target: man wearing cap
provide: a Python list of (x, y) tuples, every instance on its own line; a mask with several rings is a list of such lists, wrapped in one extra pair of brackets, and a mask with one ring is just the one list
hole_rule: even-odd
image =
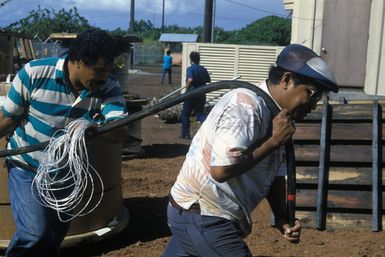
[(284, 162), (284, 145), (292, 136), (295, 131), (295, 121), (300, 121), (313, 109), (324, 94), (330, 91), (338, 92), (337, 85), (328, 65), (310, 49), (301, 45), (293, 44), (283, 49), (277, 59), (276, 65), (271, 67), (267, 80), (263, 81), (259, 86), (279, 109), (279, 113), (274, 118), (264, 98), (259, 96), (253, 91), (243, 88), (235, 89), (224, 95), (212, 110), (193, 139), (188, 153), (176, 181), (171, 190), (168, 208), (168, 223), (173, 235), (163, 256), (199, 256), (203, 257), (228, 256), (253, 256), (243, 239), (251, 232), (252, 224), (250, 215), (263, 198), (267, 198), (276, 219), (276, 226), (282, 233), (284, 238), (290, 241), (298, 241), (300, 236), (301, 222), (297, 219), (294, 226), (289, 227), (285, 196), (285, 181), (286, 169), (281, 167)]

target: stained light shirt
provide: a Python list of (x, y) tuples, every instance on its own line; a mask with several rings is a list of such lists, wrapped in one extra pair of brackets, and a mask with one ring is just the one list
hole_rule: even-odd
[[(268, 155), (261, 161), (248, 171), (223, 183), (216, 182), (210, 175), (210, 166), (225, 166), (237, 163), (243, 151), (245, 151), (255, 139), (262, 139), (268, 133), (270, 128), (271, 114), (263, 99), (250, 90), (246, 89), (235, 89), (226, 94), (222, 98), (213, 108), (193, 139), (188, 153), (176, 181), (171, 190), (172, 196), (179, 205), (188, 210), (194, 202), (199, 202), (202, 215), (221, 217), (238, 222), (245, 235), (251, 231), (251, 221), (250, 214), (259, 203), (268, 193), (271, 184), (277, 176), (285, 176), (285, 169), (280, 169), (284, 159), (284, 148), (280, 147)], [(259, 86), (269, 94), (266, 82)]]

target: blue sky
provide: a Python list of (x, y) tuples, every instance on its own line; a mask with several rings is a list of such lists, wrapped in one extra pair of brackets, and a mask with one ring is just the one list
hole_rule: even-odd
[[(68, 9), (76, 6), (80, 15), (88, 19), (91, 25), (111, 30), (119, 27), (123, 29), (127, 29), (129, 25), (131, 0), (24, 0), (12, 0), (0, 9), (0, 28), (27, 16), (31, 10), (36, 10), (39, 5), (43, 8), (53, 8), (57, 10), (63, 8)], [(269, 15), (276, 15), (285, 17), (289, 14), (284, 10), (283, 0), (214, 0), (216, 4), (214, 24), (227, 30), (240, 29), (260, 18)], [(165, 0), (165, 25), (170, 25), (175, 24), (184, 27), (192, 27), (203, 25), (205, 0)], [(162, 13), (162, 4), (163, 0), (135, 0), (135, 19), (138, 20), (142, 19), (151, 21), (157, 27), (161, 27)]]

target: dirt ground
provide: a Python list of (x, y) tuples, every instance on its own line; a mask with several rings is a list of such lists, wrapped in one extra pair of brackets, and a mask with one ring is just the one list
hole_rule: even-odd
[[(140, 157), (123, 161), (122, 178), (124, 205), (130, 212), (130, 219), (129, 224), (125, 230), (117, 235), (96, 243), (69, 248), (62, 251), (61, 257), (91, 257), (95, 256), (112, 257), (124, 256), (143, 257), (152, 257), (161, 256), (170, 238), (170, 232), (167, 226), (166, 208), (168, 200), (167, 196), (182, 164), (191, 141), (178, 139), (180, 123), (168, 124), (153, 116), (142, 120), (142, 146), (145, 153)], [(269, 225), (270, 209), (264, 201), (253, 213), (253, 232), (246, 240), (254, 256), (297, 256), (301, 257), (316, 256), (363, 256), (385, 256), (385, 232), (376, 232), (348, 229), (320, 231), (313, 229), (304, 229), (299, 244), (293, 244), (285, 241), (280, 233)], [(155, 96), (159, 97), (169, 86), (160, 84), (160, 67), (135, 67), (148, 74), (135, 74), (130, 77), (130, 93), (138, 93), (141, 97), (151, 99)], [(175, 67), (173, 71), (173, 83), (177, 85), (180, 83), (180, 67)], [(193, 129), (197, 130), (197, 125), (193, 123)]]

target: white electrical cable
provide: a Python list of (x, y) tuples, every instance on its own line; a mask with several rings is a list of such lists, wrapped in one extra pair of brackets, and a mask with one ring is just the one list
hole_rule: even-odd
[[(49, 144), (44, 151), (44, 156), (38, 168), (37, 173), (33, 181), (32, 186), (36, 186), (38, 193), (35, 199), (42, 205), (56, 210), (60, 220), (64, 222), (71, 220), (79, 216), (83, 216), (93, 211), (101, 202), (103, 195), (104, 187), (103, 182), (100, 176), (93, 166), (89, 162), (85, 139), (85, 131), (91, 122), (84, 119), (78, 119), (67, 125), (65, 129), (58, 130), (51, 139)], [(100, 184), (101, 191), (100, 197), (91, 204), (91, 200), (93, 200), (95, 188)]]

